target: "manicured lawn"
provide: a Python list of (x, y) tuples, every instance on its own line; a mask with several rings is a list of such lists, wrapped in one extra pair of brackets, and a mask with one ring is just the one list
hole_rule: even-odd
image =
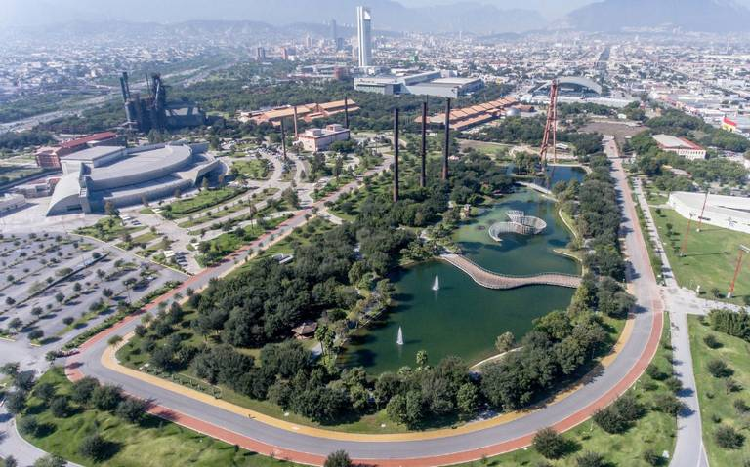
[(229, 200), (244, 193), (247, 189), (238, 188), (225, 187), (213, 190), (203, 190), (194, 196), (174, 202), (161, 208), (165, 216), (173, 218), (181, 217), (207, 209)]
[(209, 264), (239, 249), (241, 246), (254, 240), (266, 232), (273, 229), (288, 218), (288, 216), (283, 216), (266, 219), (265, 228), (260, 226), (257, 220), (252, 226), (248, 226), (243, 229), (244, 235), (240, 238), (235, 230), (221, 234), (221, 235), (207, 242), (200, 242), (208, 245), (200, 249), (203, 253), (196, 258), (200, 265)]
[[(714, 435), (720, 424), (734, 427), (747, 438), (749, 436), (747, 420), (747, 413), (741, 414), (733, 407), (734, 401), (741, 400), (750, 403), (750, 344), (742, 339), (719, 332), (712, 331), (708, 325), (703, 325), (698, 317), (692, 316), (688, 318), (690, 342), (703, 428), (703, 439), (711, 466), (742, 466), (744, 461), (750, 457), (750, 441), (746, 439), (740, 449), (727, 449), (717, 446)], [(706, 369), (708, 362), (715, 359), (724, 360), (732, 370), (731, 378), (743, 388), (737, 392), (727, 393), (726, 378), (714, 378)], [(702, 339), (709, 334), (714, 334), (723, 346), (711, 350)]]
[[(189, 465), (210, 467), (219, 466), (244, 466), (251, 467), (290, 466), (295, 465), (234, 447), (155, 417), (149, 417), (140, 425), (130, 424), (107, 412), (76, 407), (72, 414), (66, 418), (57, 418), (38, 400), (32, 397), (29, 412), (35, 413), (39, 422), (49, 427), (48, 433), (39, 437), (26, 437), (27, 441), (43, 449), (85, 466), (103, 465), (114, 467), (159, 467), (173, 465)], [(98, 464), (78, 454), (78, 448), (83, 438), (97, 432), (114, 445), (112, 457)], [(42, 376), (40, 381), (54, 384), (59, 394), (70, 393), (71, 384), (59, 369), (53, 369)]]
[[(457, 467), (482, 466), (530, 466), (544, 465), (548, 462), (556, 467), (578, 467), (576, 459), (582, 452), (590, 451), (602, 454), (610, 466), (645, 467), (650, 465), (644, 459), (644, 451), (650, 449), (660, 454), (664, 451), (673, 452), (677, 426), (675, 417), (652, 409), (653, 401), (656, 395), (670, 392), (663, 382), (658, 382), (644, 374), (630, 391), (643, 404), (649, 408), (647, 414), (636, 422), (629, 430), (622, 434), (608, 434), (590, 420), (569, 431), (564, 434), (565, 439), (572, 441), (576, 451), (557, 461), (548, 461), (532, 447), (486, 459), (486, 463), (479, 461), (461, 465)], [(661, 343), (652, 364), (667, 373), (671, 373), (671, 365), (666, 358), (670, 352), (664, 346), (670, 339), (670, 326), (668, 320), (664, 324)], [(738, 464), (715, 464), (711, 465), (740, 465)]]
[(269, 178), (271, 171), (271, 164), (265, 159), (256, 159), (254, 160), (250, 160), (234, 161), (232, 164), (232, 168), (237, 170), (238, 173), (243, 175), (250, 179), (259, 180), (264, 180)]
[(207, 213), (200, 216), (191, 218), (178, 224), (179, 227), (188, 228), (208, 222), (237, 212), (248, 208), (252, 204), (256, 205), (277, 192), (279, 188), (266, 188), (261, 193), (253, 195), (249, 202), (240, 200), (234, 202), (228, 205), (224, 205), (220, 211)]
[(74, 233), (93, 237), (104, 241), (109, 242), (125, 234), (132, 234), (135, 232), (145, 229), (145, 226), (135, 227), (126, 227), (123, 222), (119, 217), (107, 216), (91, 226), (84, 227), (77, 229)]
[[(676, 278), (681, 286), (694, 290), (700, 284), (702, 296), (713, 299), (715, 298), (711, 291), (715, 288), (719, 290), (723, 299), (736, 304), (743, 304), (743, 297), (750, 295), (750, 260), (746, 256), (743, 270), (737, 281), (733, 298), (727, 299), (723, 297), (728, 291), (735, 269), (739, 244), (750, 246), (750, 235), (704, 224), (700, 232), (696, 232), (697, 223), (693, 220), (688, 238), (686, 257), (680, 257), (679, 253), (686, 230), (688, 220), (672, 210), (660, 209), (660, 215), (653, 207), (651, 210)], [(672, 237), (667, 235), (667, 223), (672, 225)]]

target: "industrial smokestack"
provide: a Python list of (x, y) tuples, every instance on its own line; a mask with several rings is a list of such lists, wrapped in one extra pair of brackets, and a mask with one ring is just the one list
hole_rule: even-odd
[(345, 122), (345, 126), (348, 130), (350, 125), (348, 106), (348, 96), (345, 96), (344, 102)]
[(393, 198), (394, 203), (398, 201), (399, 197), (399, 128), (399, 110), (397, 107), (394, 111), (394, 156), (395, 154), (394, 163), (394, 175)]
[(444, 125), (445, 129), (444, 140), (443, 156), (442, 173), (442, 180), (448, 180), (448, 160), (450, 152), (449, 145), (450, 147), (450, 122), (451, 102), (450, 98), (446, 98), (445, 119)]
[(298, 127), (298, 114), (297, 107), (296, 104), (293, 108), (294, 126), (294, 130), (295, 138), (299, 138)]
[(283, 117), (280, 121), (281, 140), (282, 144), (282, 151), (284, 160), (288, 159), (287, 158), (285, 131), (284, 122)]
[(426, 100), (422, 104), (422, 117), (421, 140), (421, 162), (420, 181), (420, 185), (422, 188), (426, 187), (426, 161), (427, 141), (426, 137), (427, 125), (427, 120), (428, 104)]

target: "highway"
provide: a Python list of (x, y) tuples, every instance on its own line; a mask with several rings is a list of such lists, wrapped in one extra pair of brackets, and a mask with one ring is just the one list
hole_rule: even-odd
[[(614, 160), (613, 170), (623, 211), (622, 240), (629, 263), (628, 277), (630, 290), (638, 297), (630, 337), (613, 360), (570, 394), (550, 404), (512, 419), (473, 423), (457, 429), (406, 435), (359, 435), (293, 426), (281, 420), (272, 423), (249, 416), (247, 412), (227, 410), (208, 401), (202, 400), (105, 366), (102, 356), (107, 349), (107, 336), (116, 333), (122, 335), (132, 331), (140, 320), (133, 319), (100, 334), (82, 346), (80, 353), (68, 359), (66, 367), (69, 377), (75, 379), (87, 374), (103, 381), (119, 385), (128, 393), (152, 401), (155, 412), (190, 428), (258, 452), (303, 463), (321, 465), (328, 453), (344, 448), (357, 462), (383, 466), (426, 466), (445, 465), (473, 460), (529, 446), (535, 432), (544, 427), (552, 426), (559, 431), (565, 431), (587, 420), (595, 411), (608, 405), (631, 386), (645, 370), (657, 349), (663, 324), (663, 305), (655, 278), (651, 270), (645, 245), (624, 171), (619, 160)], [(267, 246), (269, 240), (267, 236), (231, 255), (230, 260), (193, 277), (182, 287), (196, 290), (206, 285), (210, 279), (222, 276), (232, 269), (234, 261), (240, 263), (255, 249)], [(281, 230), (301, 226), (305, 221), (304, 212), (286, 222)], [(172, 300), (174, 292), (156, 300), (146, 308), (154, 311), (158, 302)]]

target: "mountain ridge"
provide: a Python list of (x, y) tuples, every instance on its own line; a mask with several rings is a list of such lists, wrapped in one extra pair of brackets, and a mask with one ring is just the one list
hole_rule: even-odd
[(606, 32), (650, 28), (679, 29), (704, 32), (733, 32), (750, 30), (750, 9), (732, 0), (605, 0), (579, 8), (572, 12), (560, 23), (554, 27), (564, 27), (587, 31), (602, 31)]

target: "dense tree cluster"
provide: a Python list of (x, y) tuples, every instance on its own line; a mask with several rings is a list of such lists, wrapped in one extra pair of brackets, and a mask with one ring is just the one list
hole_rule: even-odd
[(536, 321), (533, 330), (524, 336), (520, 343), (520, 350), (507, 355), (502, 361), (491, 365), (483, 370), (481, 385), (482, 393), (492, 406), (504, 410), (513, 410), (524, 407), (546, 396), (553, 387), (563, 381), (570, 379), (588, 363), (591, 355), (595, 355), (607, 345), (608, 337), (599, 317), (595, 316), (591, 311), (574, 315), (570, 312), (556, 311)]
[(43, 131), (33, 130), (35, 131), (27, 131), (18, 133), (14, 132), (8, 132), (0, 135), (0, 150), (17, 150), (32, 146), (42, 145), (51, 143), (54, 139), (50, 133)]
[(750, 314), (744, 311), (735, 312), (727, 309), (714, 309), (708, 315), (709, 321), (712, 329), (716, 331), (725, 333), (735, 337), (737, 337), (750, 342)]
[(697, 141), (703, 145), (735, 152), (744, 152), (750, 149), (750, 141), (746, 138), (711, 126), (698, 117), (694, 117), (676, 109), (670, 109), (665, 111), (659, 116), (647, 120), (644, 124), (656, 134), (666, 134), (678, 136), (700, 136)]
[(621, 218), (614, 183), (610, 174), (610, 163), (604, 155), (600, 153), (587, 157), (592, 171), (581, 184), (575, 181), (558, 183), (553, 190), (558, 196), (563, 210), (575, 217), (577, 229), (586, 240), (586, 245), (593, 251), (585, 256), (585, 264), (588, 268), (601, 276), (608, 276), (620, 281), (624, 279), (625, 268), (619, 249), (618, 237)]
[(656, 183), (661, 184), (665, 190), (673, 187), (689, 189), (691, 192), (694, 188), (687, 178), (672, 174), (665, 166), (681, 169), (689, 173), (693, 180), (700, 184), (706, 184), (715, 182), (734, 185), (742, 185), (747, 174), (747, 170), (739, 163), (722, 158), (710, 158), (706, 160), (689, 160), (676, 154), (659, 149), (658, 145), (648, 132), (632, 137), (629, 143), (630, 147), (639, 153), (636, 162), (636, 168), (643, 173), (654, 178)]

